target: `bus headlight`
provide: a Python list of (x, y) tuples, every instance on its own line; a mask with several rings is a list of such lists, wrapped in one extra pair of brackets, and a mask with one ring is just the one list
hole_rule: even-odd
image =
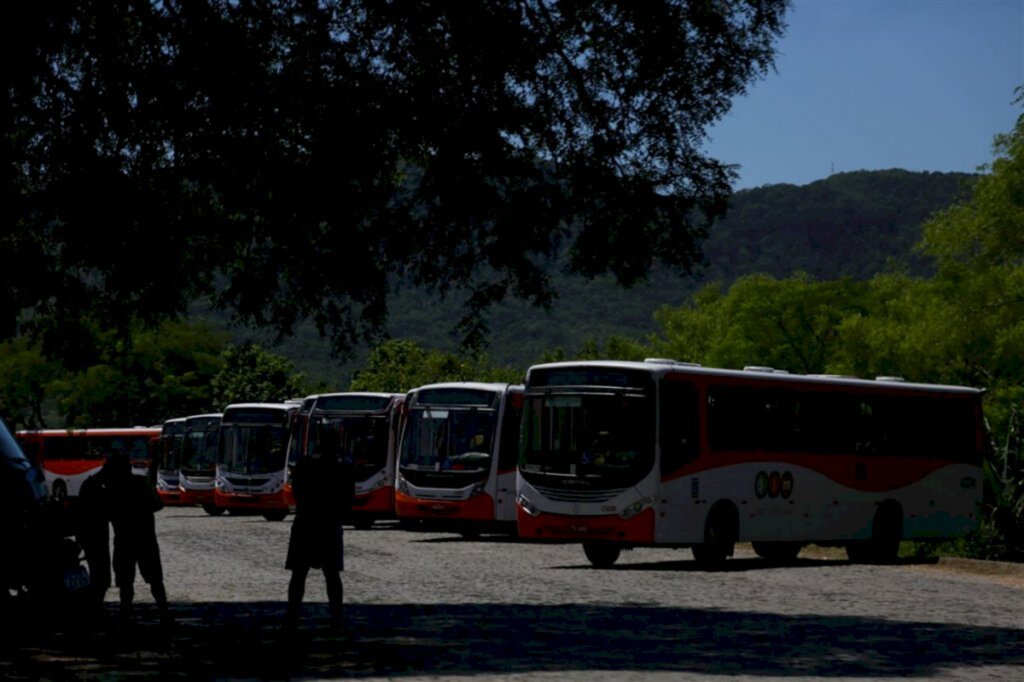
[(405, 495), (409, 495), (410, 493), (409, 487), (407, 482), (403, 476), (399, 475), (396, 478), (396, 488), (397, 492)]
[(472, 487), (469, 493), (469, 497), (473, 497), (479, 495), (483, 493), (485, 489), (485, 482), (479, 482)]
[(534, 517), (539, 516), (541, 512), (530, 501), (530, 500), (520, 493), (517, 498), (518, 505), (529, 515)]
[(624, 520), (627, 520), (636, 516), (653, 505), (653, 498), (648, 497), (637, 501), (623, 509), (619, 514), (619, 517)]

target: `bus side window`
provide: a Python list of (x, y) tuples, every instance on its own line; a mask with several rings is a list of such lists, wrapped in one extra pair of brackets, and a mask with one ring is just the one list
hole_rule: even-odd
[(698, 453), (699, 435), (698, 431), (699, 413), (697, 390), (692, 385), (675, 381), (663, 380), (660, 387), (661, 407), (660, 437), (661, 449), (661, 471), (666, 474), (674, 471), (695, 459)]

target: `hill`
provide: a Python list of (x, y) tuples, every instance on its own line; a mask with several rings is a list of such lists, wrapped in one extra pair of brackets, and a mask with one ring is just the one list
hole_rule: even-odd
[[(699, 271), (687, 277), (659, 268), (642, 284), (631, 289), (619, 288), (609, 276), (585, 281), (554, 268), (551, 275), (559, 297), (548, 312), (517, 300), (494, 308), (488, 317), (492, 333), (490, 356), (498, 363), (526, 367), (554, 347), (577, 348), (588, 338), (600, 339), (612, 334), (641, 338), (654, 331), (653, 312), (663, 305), (682, 305), (699, 286), (716, 279), (727, 284), (746, 273), (761, 272), (782, 278), (802, 269), (818, 279), (867, 278), (887, 269), (900, 268), (915, 274), (928, 274), (932, 264), (913, 248), (921, 235), (921, 226), (930, 215), (963, 197), (973, 176), (968, 174), (894, 170), (840, 173), (804, 186), (781, 184), (740, 191), (734, 195), (728, 216), (711, 229), (704, 245), (705, 262)], [(412, 339), (423, 346), (451, 350), (458, 345), (451, 332), (461, 313), (459, 299), (440, 300), (421, 291), (405, 290), (391, 298), (388, 331), (391, 337)], [(330, 357), (328, 344), (320, 339), (312, 325), (303, 325), (294, 336), (273, 346), (313, 378), (323, 378), (330, 386), (343, 388), (364, 357), (367, 349), (358, 349), (354, 359), (342, 364)], [(232, 330), (237, 339), (254, 339), (271, 345), (271, 339), (258, 331)], [(212, 316), (210, 321), (222, 328), (228, 328), (224, 317)]]

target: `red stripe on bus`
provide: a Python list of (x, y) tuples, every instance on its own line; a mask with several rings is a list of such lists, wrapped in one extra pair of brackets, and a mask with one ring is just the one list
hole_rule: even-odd
[(102, 468), (103, 463), (103, 459), (75, 460), (44, 460), (44, 470), (58, 476), (71, 476), (80, 475), (88, 473), (97, 472)]
[(485, 493), (480, 494), (463, 501), (440, 500), (412, 497), (395, 491), (395, 505), (396, 513), (399, 518), (434, 519), (450, 519), (484, 521), (491, 521), (495, 518), (493, 497)]

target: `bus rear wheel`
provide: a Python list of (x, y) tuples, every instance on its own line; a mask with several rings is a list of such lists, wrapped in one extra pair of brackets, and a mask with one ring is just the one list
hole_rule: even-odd
[(277, 510), (267, 511), (263, 513), (263, 517), (268, 521), (273, 522), (279, 522), (284, 520), (288, 514), (288, 510)]
[(222, 515), (225, 511), (225, 509), (216, 506), (212, 504), (203, 504), (202, 509), (209, 515), (213, 516), (217, 516)]
[(902, 509), (898, 503), (891, 501), (881, 503), (873, 519), (871, 539), (866, 541), (854, 541), (847, 544), (846, 549), (850, 561), (861, 563), (893, 563), (898, 557), (899, 546), (902, 539), (903, 525), (903, 518)]
[(780, 564), (788, 563), (794, 561), (802, 548), (802, 544), (797, 542), (752, 542), (752, 548), (757, 555), (769, 563)]
[(615, 564), (621, 553), (621, 547), (616, 545), (607, 543), (585, 542), (582, 547), (586, 556), (594, 568), (608, 568)]

